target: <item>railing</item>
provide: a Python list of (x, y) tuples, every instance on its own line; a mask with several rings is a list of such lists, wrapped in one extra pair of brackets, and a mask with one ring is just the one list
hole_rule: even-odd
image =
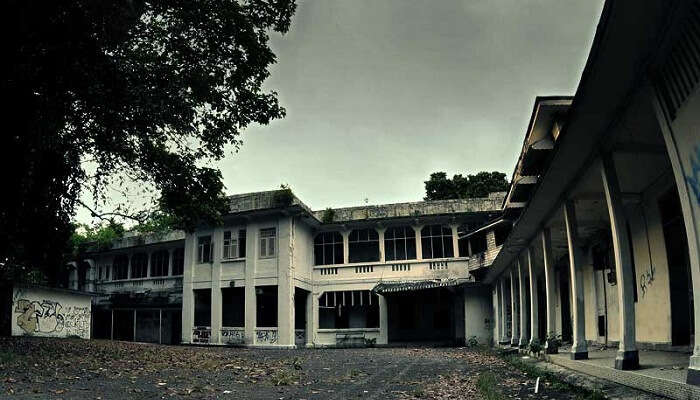
[(229, 345), (238, 344), (245, 344), (245, 335), (244, 328), (240, 327), (223, 327), (221, 330), (221, 342), (224, 344), (231, 344)]
[(105, 281), (96, 281), (95, 283), (96, 291), (107, 294), (119, 291), (119, 292), (130, 291), (138, 291), (146, 289), (154, 289), (158, 290), (169, 289), (175, 289), (182, 288), (183, 284), (183, 280), (182, 276), (159, 276), (157, 277), (151, 277), (125, 280)]
[(313, 270), (314, 275), (317, 279), (328, 280), (391, 278), (399, 278), (414, 279), (423, 277), (444, 278), (448, 277), (461, 278), (468, 278), (467, 264), (469, 259), (465, 257), (458, 258), (414, 260), (406, 260), (366, 263), (353, 263), (325, 266), (315, 266)]
[(278, 340), (278, 331), (276, 327), (274, 328), (255, 328), (255, 344), (277, 344)]
[(490, 266), (500, 251), (503, 246), (498, 246), (496, 247), (481, 253), (476, 254), (468, 258), (467, 269), (471, 271), (481, 268)]

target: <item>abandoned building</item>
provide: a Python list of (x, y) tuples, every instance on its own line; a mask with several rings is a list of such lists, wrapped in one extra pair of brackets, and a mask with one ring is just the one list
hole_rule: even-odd
[[(110, 250), (93, 253), (74, 270), (72, 286), (102, 294), (95, 301), (93, 337), (161, 343), (225, 344), (293, 347), (425, 341), (456, 344), (471, 336), (488, 337), (491, 328), (488, 296), (469, 296), (470, 291), (484, 292), (473, 277), (490, 264), (510, 229), (475, 230), (499, 215), (505, 193), (495, 193), (486, 198), (366, 206), (313, 212), (291, 193), (284, 190), (230, 196), (231, 210), (222, 227), (203, 228), (188, 234), (174, 232), (163, 237), (130, 236), (116, 242)], [(472, 308), (484, 316), (480, 324), (465, 323)]]
[[(607, 1), (575, 96), (536, 97), (508, 192), (483, 198), (394, 204), (313, 211), (285, 190), (231, 196), (231, 210), (223, 226), (158, 238), (126, 237), (107, 251), (93, 253), (75, 265), (72, 287), (100, 293), (94, 304), (93, 337), (167, 343), (274, 346), (326, 346), (350, 344), (388, 344), (406, 342), (463, 343), (471, 337), (482, 343), (521, 348), (542, 344), (553, 362), (619, 381), (676, 398), (694, 398), (700, 382), (700, 301), (694, 301), (700, 293), (700, 132), (700, 1), (654, 1), (641, 8), (633, 2)], [(662, 371), (663, 375), (624, 375), (662, 355), (688, 367), (678, 371)]]

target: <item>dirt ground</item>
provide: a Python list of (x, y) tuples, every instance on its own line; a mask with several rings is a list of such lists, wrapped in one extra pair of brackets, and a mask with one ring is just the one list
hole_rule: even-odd
[(534, 393), (535, 380), (495, 356), (479, 351), (462, 348), (375, 348), (282, 350), (169, 346), (97, 340), (21, 338), (0, 338), (0, 397), (28, 399), (122, 399), (181, 398), (264, 399), (380, 399), (457, 398), (474, 399), (525, 398), (576, 399), (582, 396), (555, 383), (541, 382), (539, 395)]

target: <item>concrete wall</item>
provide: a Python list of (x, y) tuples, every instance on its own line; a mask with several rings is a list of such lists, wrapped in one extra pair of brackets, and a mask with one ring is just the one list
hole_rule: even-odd
[(13, 336), (20, 336), (24, 335), (46, 337), (78, 337), (86, 339), (91, 338), (91, 296), (46, 288), (14, 287), (13, 292), (12, 306), (10, 312), (12, 316), (11, 332)]
[(494, 318), (492, 313), (493, 307), (492, 299), (493, 295), (489, 287), (467, 288), (464, 291), (464, 337), (467, 341), (474, 336), (480, 344), (490, 344), (493, 337)]

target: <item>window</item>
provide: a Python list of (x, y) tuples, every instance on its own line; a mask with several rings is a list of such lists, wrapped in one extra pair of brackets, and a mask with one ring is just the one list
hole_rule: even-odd
[(421, 230), (422, 254), (424, 259), (444, 258), (453, 257), (454, 253), (452, 238), (452, 232), (451, 228), (440, 225), (430, 225), (425, 227)]
[(277, 286), (257, 286), (256, 289), (256, 327), (277, 327), (277, 309), (278, 301), (277, 297), (278, 295)]
[(276, 228), (267, 228), (260, 230), (260, 257), (272, 257), (276, 255)]
[(317, 235), (314, 240), (314, 257), (315, 265), (324, 265), (341, 264), (344, 262), (343, 243), (342, 235), (338, 232), (324, 232)]
[(233, 288), (221, 288), (222, 298), (222, 327), (244, 327), (245, 315), (245, 291), (243, 287), (237, 287)]
[(213, 245), (211, 241), (211, 236), (204, 236), (198, 237), (197, 258), (197, 263), (211, 263), (213, 256)]
[(224, 231), (223, 250), (223, 259), (230, 259), (245, 258), (245, 230), (239, 230), (238, 232), (230, 231)]
[(384, 236), (385, 252), (385, 257), (386, 261), (401, 260), (407, 260), (416, 259), (416, 247), (415, 232), (413, 228), (409, 226), (404, 226), (400, 227), (392, 227), (387, 229)]
[(127, 255), (118, 255), (114, 257), (113, 263), (114, 275), (114, 280), (119, 280), (128, 279), (128, 268), (129, 260)]
[(379, 308), (377, 295), (368, 290), (360, 291), (346, 291), (326, 292), (319, 297), (319, 329), (325, 329), (371, 328), (379, 328)]
[(105, 268), (105, 280), (110, 280), (110, 273), (111, 267), (110, 265), (106, 265)]
[(151, 256), (151, 277), (167, 276), (168, 274), (169, 254), (167, 250), (162, 250), (154, 252)]
[(146, 253), (137, 253), (132, 256), (131, 263), (131, 278), (134, 279), (141, 278), (145, 278), (147, 275), (148, 261), (148, 257)]
[(211, 289), (194, 289), (194, 325), (198, 327), (207, 327), (211, 326)]
[(359, 229), (351, 231), (349, 238), (349, 263), (379, 261), (379, 247), (378, 234), (375, 229), (368, 228), (366, 229)]
[(184, 271), (184, 248), (178, 248), (174, 250), (173, 257), (173, 268), (172, 275), (174, 276), (178, 275), (182, 275)]

